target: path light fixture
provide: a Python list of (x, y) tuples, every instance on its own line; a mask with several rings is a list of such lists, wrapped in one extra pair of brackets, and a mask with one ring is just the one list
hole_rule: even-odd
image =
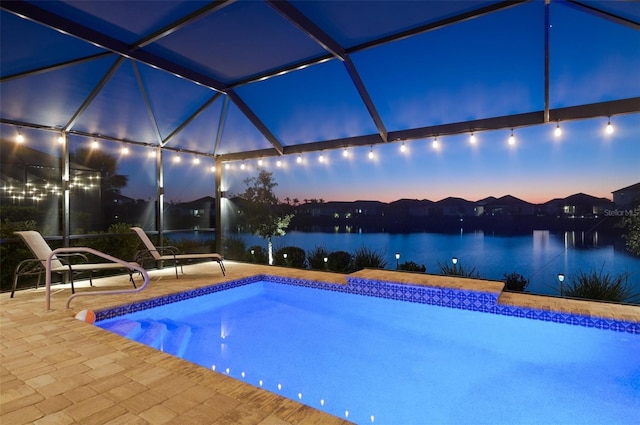
[(395, 253), (396, 263), (396, 270), (400, 269), (399, 268), (399, 265), (400, 253), (398, 252)]
[(557, 276), (557, 278), (560, 284), (560, 295), (563, 295), (563, 283), (565, 279), (565, 275), (561, 273), (560, 272)]

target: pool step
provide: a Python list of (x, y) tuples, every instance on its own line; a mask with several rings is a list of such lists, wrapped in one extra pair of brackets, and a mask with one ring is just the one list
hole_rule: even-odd
[(162, 350), (179, 357), (183, 357), (184, 353), (186, 349), (192, 334), (191, 327), (174, 321), (169, 319), (162, 319), (161, 322), (165, 324), (168, 330), (164, 338)]
[(125, 337), (133, 339), (141, 332), (142, 326), (140, 322), (134, 321), (127, 319), (122, 319), (108, 325), (104, 327), (104, 329)]
[(143, 330), (142, 334), (135, 338), (139, 342), (154, 348), (158, 349), (162, 346), (163, 340), (167, 331), (167, 326), (163, 323), (157, 321), (151, 320), (141, 320)]

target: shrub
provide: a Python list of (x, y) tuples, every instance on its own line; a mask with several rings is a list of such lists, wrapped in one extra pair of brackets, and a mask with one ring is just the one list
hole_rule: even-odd
[(264, 248), (260, 246), (251, 246), (245, 253), (244, 260), (248, 262), (259, 264), (268, 264), (268, 254)]
[(626, 272), (616, 276), (615, 277), (603, 271), (604, 265), (598, 274), (595, 270), (588, 273), (581, 271), (574, 277), (570, 283), (560, 286), (560, 295), (570, 297), (616, 302), (635, 302), (640, 301), (640, 293), (633, 293), (633, 288), (628, 285), (628, 279), (630, 274)]
[(224, 238), (224, 255), (225, 259), (236, 260), (241, 260), (245, 254), (246, 248), (245, 242), (240, 238), (235, 236)]
[(474, 266), (471, 270), (465, 270), (461, 263), (459, 262), (456, 264), (449, 265), (448, 263), (440, 263), (438, 260), (438, 267), (440, 271), (440, 274), (450, 276), (455, 276), (475, 278), (479, 278), (479, 274)]
[(508, 274), (505, 273), (504, 276), (505, 288), (509, 291), (524, 292), (529, 284), (529, 279), (518, 273), (515, 272)]
[[(274, 265), (286, 266), (291, 267), (302, 268), (306, 268), (306, 254), (304, 250), (298, 247), (291, 246), (287, 246), (276, 251), (274, 257)], [(287, 258), (285, 259), (283, 254), (287, 254)]]
[(422, 273), (426, 272), (426, 267), (423, 263), (423, 265), (419, 265), (416, 263), (412, 261), (407, 261), (407, 262), (399, 264), (398, 266), (398, 270), (417, 272), (422, 272)]
[(334, 251), (336, 252), (331, 252), (328, 256), (327, 266), (329, 270), (342, 273), (346, 273), (350, 271), (352, 266), (352, 256), (350, 253), (343, 251)]
[(323, 258), (328, 258), (329, 254), (328, 250), (325, 248), (316, 246), (315, 248), (307, 253), (307, 258), (309, 265), (310, 269), (323, 270), (328, 267), (328, 262), (326, 265)]
[(365, 268), (384, 268), (386, 265), (386, 261), (382, 255), (378, 252), (370, 249), (366, 247), (362, 247), (355, 251), (354, 256), (354, 267), (355, 271), (364, 269)]

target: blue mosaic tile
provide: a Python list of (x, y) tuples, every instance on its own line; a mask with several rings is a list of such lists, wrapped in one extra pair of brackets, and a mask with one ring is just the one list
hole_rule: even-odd
[(389, 299), (469, 310), (535, 320), (548, 321), (586, 327), (594, 327), (599, 329), (640, 334), (640, 323), (598, 318), (574, 314), (554, 312), (517, 306), (501, 305), (497, 304), (498, 294), (478, 291), (452, 289), (399, 283), (351, 277), (347, 277), (347, 285), (343, 285), (270, 275), (256, 275), (250, 277), (209, 286), (103, 310), (96, 311), (96, 321), (104, 320), (161, 305), (168, 304), (261, 281), (297, 286)]

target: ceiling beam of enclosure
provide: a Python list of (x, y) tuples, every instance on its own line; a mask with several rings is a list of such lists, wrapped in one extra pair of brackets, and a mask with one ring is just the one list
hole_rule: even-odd
[[(640, 97), (575, 106), (549, 109), (549, 121), (545, 120), (545, 110), (446, 124), (389, 132), (389, 142), (409, 141), (444, 136), (503, 129), (513, 129), (543, 124), (550, 122), (576, 120), (636, 113), (640, 111)], [(385, 143), (378, 134), (365, 135), (284, 147), (284, 154), (296, 154), (326, 150), (375, 145)], [(280, 155), (276, 151), (269, 149), (262, 149), (253, 151), (221, 155), (219, 158), (224, 161), (231, 161)]]

